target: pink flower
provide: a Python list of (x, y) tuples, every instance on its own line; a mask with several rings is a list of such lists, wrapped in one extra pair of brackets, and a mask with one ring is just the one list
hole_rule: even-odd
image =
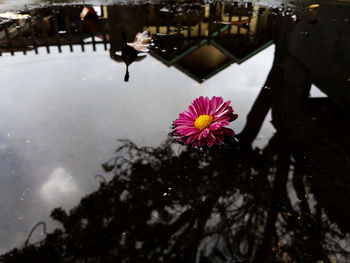
[(214, 144), (221, 145), (225, 137), (234, 137), (235, 134), (233, 130), (225, 127), (231, 122), (235, 120), (238, 116), (237, 114), (233, 114), (233, 109), (229, 105), (231, 101), (224, 102), (222, 97), (212, 97), (211, 99), (204, 97), (200, 97), (195, 99), (189, 107), (188, 110), (180, 114), (178, 119), (174, 121), (174, 135), (178, 136), (178, 140), (188, 145), (197, 146), (201, 146), (208, 145), (210, 148)]

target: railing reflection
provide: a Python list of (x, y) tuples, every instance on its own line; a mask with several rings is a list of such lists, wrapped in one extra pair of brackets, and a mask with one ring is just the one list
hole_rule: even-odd
[(81, 45), (81, 50), (85, 52), (85, 46), (90, 45), (95, 52), (97, 45), (102, 45), (106, 51), (109, 43), (111, 57), (117, 61), (115, 53), (121, 50), (124, 44), (121, 33), (126, 32), (128, 37), (127, 41), (132, 43), (134, 35), (147, 29), (150, 33), (154, 42), (150, 54), (168, 66), (174, 66), (183, 72), (199, 82), (209, 78), (226, 67), (233, 63), (241, 63), (271, 44), (275, 17), (270, 14), (267, 9), (249, 4), (245, 7), (234, 4), (210, 4), (202, 5), (193, 3), (186, 5), (174, 4), (168, 5), (152, 4), (129, 6), (103, 6), (89, 7), (92, 11), (94, 7), (98, 12), (80, 19), (81, 6), (67, 6), (43, 9), (31, 11), (31, 15), (28, 19), (12, 20), (1, 25), (0, 38), (0, 52), (9, 52), (13, 55), (21, 50), (25, 55), (28, 50), (33, 50), (38, 53), (38, 47), (46, 47), (47, 53), (50, 53), (50, 48), (56, 46), (59, 52), (62, 52), (62, 46), (69, 46), (71, 53), (75, 46)]
[[(101, 34), (94, 34), (89, 31), (88, 27), (88, 23), (80, 20), (79, 15), (82, 7), (58, 7), (56, 8), (33, 10), (29, 18), (21, 20), (11, 20), (8, 22), (2, 23), (2, 29), (0, 33), (0, 49), (2, 53), (9, 52), (13, 55), (17, 52), (21, 51), (25, 54), (27, 50), (32, 50), (34, 49), (37, 54), (38, 47), (46, 47), (47, 53), (50, 53), (50, 47), (55, 46), (58, 48), (59, 52), (62, 52), (62, 46), (67, 45), (70, 47), (70, 51), (73, 52), (73, 45), (80, 45), (83, 52), (85, 50), (84, 45), (92, 45), (94, 50), (96, 50), (96, 44), (103, 44), (107, 50), (107, 41), (105, 37), (105, 27), (101, 27)], [(93, 39), (88, 42), (83, 41), (89, 37)], [(99, 22), (103, 23), (103, 12), (102, 17)], [(97, 36), (102, 40), (95, 40)]]

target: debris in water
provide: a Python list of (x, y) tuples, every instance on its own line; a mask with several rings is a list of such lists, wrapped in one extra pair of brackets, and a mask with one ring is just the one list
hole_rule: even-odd
[(320, 7), (320, 5), (318, 4), (311, 4), (313, 5), (309, 5), (308, 8), (310, 9), (314, 9)]
[(295, 14), (291, 16), (293, 21), (296, 22), (300, 21), (299, 20), (298, 18)]
[(92, 8), (93, 7), (89, 8), (85, 6), (84, 5), (83, 9), (80, 14), (80, 18), (82, 19), (90, 13), (93, 13), (94, 9)]
[(309, 36), (309, 32), (299, 32), (300, 35)]
[(11, 12), (6, 12), (4, 13), (0, 13), (0, 18), (11, 19), (21, 20), (26, 19), (30, 17), (30, 15), (26, 14), (19, 14)]
[(234, 21), (214, 21), (214, 23), (228, 25), (235, 25), (237, 26), (249, 24), (249, 23), (251, 19), (244, 19), (246, 20)]
[(159, 10), (161, 12), (169, 12), (170, 10), (168, 8), (164, 7)]
[(126, 44), (134, 48), (136, 51), (141, 52), (147, 52), (151, 41), (151, 36), (150, 38), (148, 30), (146, 30), (141, 33), (137, 33), (135, 37), (134, 42), (130, 43), (128, 43)]

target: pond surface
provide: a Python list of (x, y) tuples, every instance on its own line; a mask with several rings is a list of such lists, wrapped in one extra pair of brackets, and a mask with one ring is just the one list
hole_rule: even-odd
[[(83, 6), (74, 4), (38, 6), (16, 12), (0, 13), (0, 154), (1, 197), (0, 202), (0, 259), (5, 262), (344, 262), (350, 259), (349, 248), (350, 214), (346, 204), (350, 201), (350, 124), (350, 4), (339, 2), (270, 7), (261, 3), (175, 3), (119, 4), (87, 6), (88, 14), (82, 15)], [(219, 146), (199, 148), (181, 144), (172, 134), (173, 123), (196, 97), (217, 97), (230, 101), (238, 118), (227, 126), (237, 134)], [(140, 32), (145, 32), (143, 52), (138, 52), (134, 37)]]

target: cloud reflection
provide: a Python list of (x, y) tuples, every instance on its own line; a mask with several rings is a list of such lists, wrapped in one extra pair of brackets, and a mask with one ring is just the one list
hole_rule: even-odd
[(39, 191), (39, 195), (49, 204), (55, 206), (62, 205), (63, 202), (78, 194), (79, 190), (75, 181), (71, 174), (66, 170), (62, 167), (58, 167), (48, 176), (48, 180), (43, 183)]

